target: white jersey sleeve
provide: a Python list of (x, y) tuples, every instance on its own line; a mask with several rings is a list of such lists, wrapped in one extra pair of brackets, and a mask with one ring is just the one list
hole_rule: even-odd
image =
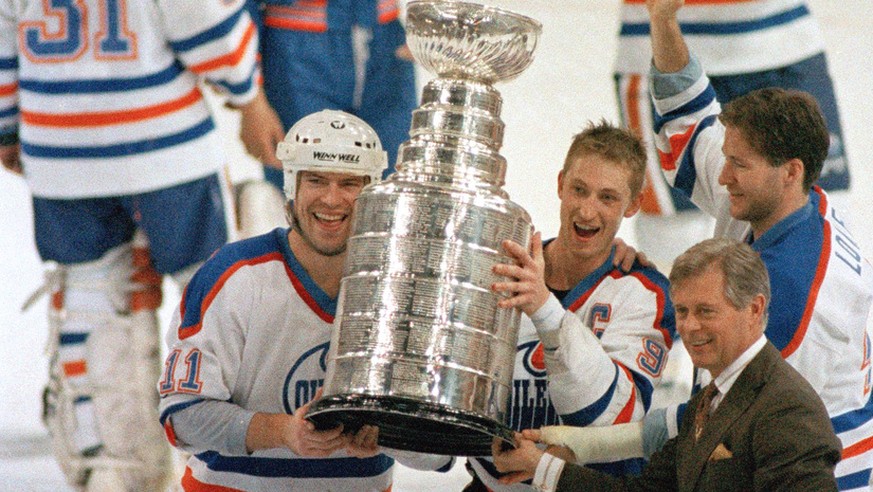
[(651, 92), (656, 112), (655, 119), (655, 144), (663, 173), (670, 185), (684, 193), (698, 207), (716, 219), (715, 235), (742, 238), (750, 229), (749, 223), (732, 219), (729, 213), (729, 197), (725, 188), (717, 183), (724, 164), (724, 157), (721, 149), (724, 139), (724, 127), (717, 117), (721, 110), (714, 90), (693, 54), (692, 60), (680, 73), (662, 74), (652, 66)]
[(185, 67), (214, 84), (236, 105), (244, 104), (254, 98), (258, 90), (258, 37), (257, 28), (244, 6), (245, 0), (159, 0), (162, 24), (171, 48)]
[(605, 275), (586, 299), (577, 298), (563, 318), (560, 329), (554, 332), (541, 332), (545, 349), (545, 359), (551, 397), (563, 423), (570, 425), (609, 425), (640, 420), (649, 408), (654, 387), (659, 381), (666, 363), (674, 334), (673, 310), (667, 292), (666, 279), (655, 271), (647, 270), (633, 270), (629, 275)]

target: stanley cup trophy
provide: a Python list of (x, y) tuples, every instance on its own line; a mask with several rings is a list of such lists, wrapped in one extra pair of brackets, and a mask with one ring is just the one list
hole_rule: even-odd
[(513, 261), (502, 252), (501, 242), (506, 238), (526, 246), (532, 233), (530, 215), (502, 191), (507, 161), (497, 153), (502, 144), (504, 124), (499, 117), (502, 99), (491, 83), (513, 79), (531, 63), (541, 26), (536, 20), (496, 8), (449, 0), (410, 1), (407, 10), (407, 41), (418, 63), (439, 76), (424, 87), (421, 106), (413, 112), (409, 141), (399, 146), (397, 172), (385, 181), (365, 188), (357, 200), (332, 339), (323, 396), (307, 414), (321, 429), (342, 423), (351, 431), (363, 424), (378, 425), (380, 445), (392, 448), (447, 455), (489, 455), (493, 436), (512, 441), (512, 432), (504, 423), (510, 397), (520, 312), (496, 306), (501, 297), (489, 289), (493, 282), (504, 280), (491, 271), (494, 263)]

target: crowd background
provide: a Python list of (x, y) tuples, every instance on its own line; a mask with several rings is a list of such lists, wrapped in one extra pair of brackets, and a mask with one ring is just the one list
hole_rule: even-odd
[[(603, 117), (618, 123), (612, 80), (613, 54), (615, 50), (619, 1), (583, 2), (576, 0), (477, 0), (528, 15), (543, 23), (543, 32), (532, 66), (515, 80), (495, 86), (505, 99), (501, 116), (506, 125), (502, 155), (508, 159), (506, 190), (512, 199), (526, 208), (545, 238), (557, 233), (559, 202), (553, 181), (572, 135), (579, 132), (588, 120)], [(42, 273), (32, 236), (32, 213), (26, 185), (21, 179), (3, 171), (0, 175), (0, 327), (0, 357), (6, 369), (0, 383), (0, 463), (0, 490), (62, 491), (65, 483), (50, 453), (48, 437), (40, 422), (39, 396), (45, 382), (46, 361), (43, 351), (47, 334), (44, 299), (22, 314), (19, 309), (30, 294), (42, 284)], [(846, 150), (853, 175), (851, 220), (866, 257), (873, 258), (873, 133), (866, 122), (873, 113), (873, 56), (873, 37), (869, 32), (873, 11), (873, 5), (867, 0), (809, 0), (810, 7), (824, 30), (830, 66), (842, 114)], [(237, 115), (221, 108), (221, 101), (215, 100), (220, 126), (226, 134), (227, 154), (233, 182), (259, 175), (259, 164), (246, 156), (237, 140)], [(449, 474), (438, 475), (402, 470), (396, 475), (395, 491), (459, 490), (470, 480), (462, 466), (456, 466)], [(167, 288), (161, 315), (164, 328), (177, 301), (175, 289)], [(635, 245), (632, 219), (624, 221), (618, 236)], [(420, 87), (433, 75), (419, 71)]]

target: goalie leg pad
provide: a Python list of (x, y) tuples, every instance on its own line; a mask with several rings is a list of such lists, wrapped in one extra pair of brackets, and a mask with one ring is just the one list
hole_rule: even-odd
[(95, 262), (61, 267), (50, 308), (50, 317), (57, 348), (51, 358), (50, 383), (46, 393), (46, 423), (50, 431), (56, 456), (70, 483), (86, 490), (157, 490), (164, 486), (170, 471), (170, 451), (158, 422), (156, 382), (161, 375), (160, 334), (156, 312), (160, 302), (160, 276), (150, 268), (144, 237), (138, 236), (133, 243), (117, 247)]
[(251, 180), (236, 185), (237, 216), (239, 235), (241, 239), (251, 237), (268, 232), (277, 227), (288, 225), (285, 216), (285, 202), (283, 194), (273, 185), (263, 180)]

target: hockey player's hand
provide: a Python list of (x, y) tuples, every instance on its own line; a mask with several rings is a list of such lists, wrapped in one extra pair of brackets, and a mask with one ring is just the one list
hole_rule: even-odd
[(684, 0), (646, 0), (646, 3), (651, 19), (670, 19), (675, 18), (677, 11), (685, 4)]
[(282, 413), (278, 414), (259, 412), (253, 416), (246, 434), (246, 447), (249, 453), (261, 449), (288, 448), (299, 456), (310, 457), (326, 457), (347, 446), (351, 440), (351, 436), (344, 434), (342, 425), (332, 429), (321, 431), (316, 430), (315, 425), (305, 418), (312, 403), (320, 398), (321, 389), (319, 389), (314, 399), (302, 406), (292, 415)]
[(320, 398), (322, 391), (320, 387), (314, 398), (296, 410), (287, 425), (282, 431), (281, 438), (285, 445), (297, 455), (307, 457), (326, 457), (341, 449), (346, 448), (351, 441), (352, 436), (343, 433), (344, 428), (341, 424), (335, 428), (321, 431), (317, 430), (312, 422), (305, 418), (311, 405)]
[(616, 238), (612, 241), (615, 248), (615, 253), (613, 259), (613, 265), (618, 267), (625, 272), (629, 272), (636, 260), (644, 266), (649, 267), (655, 266), (646, 256), (643, 252), (639, 251), (627, 244), (621, 238)]
[(265, 165), (280, 169), (282, 168), (281, 162), (276, 156), (277, 144), (283, 140), (284, 136), (283, 126), (277, 114), (267, 100), (263, 90), (260, 90), (255, 99), (240, 108), (241, 118), (240, 137), (245, 147), (247, 153)]
[[(567, 447), (550, 445), (543, 451), (534, 444), (542, 442), (539, 430), (533, 429), (525, 429), (520, 434), (516, 432), (516, 440), (517, 450), (504, 451), (498, 446), (497, 451), (492, 447), (495, 459), (495, 465), (500, 472), (507, 473), (498, 480), (503, 484), (509, 485), (529, 480), (533, 478), (540, 459), (545, 452), (562, 459), (566, 462), (575, 462), (574, 452)], [(498, 452), (501, 456), (499, 465), (497, 457)]]
[(492, 454), (495, 467), (500, 473), (507, 473), (499, 479), (500, 483), (508, 485), (531, 479), (535, 472), (544, 451), (538, 448), (535, 442), (524, 438), (521, 433), (515, 433), (515, 449), (504, 449), (502, 440), (495, 438), (492, 444)]
[(0, 161), (5, 169), (13, 173), (20, 175), (23, 173), (20, 158), (20, 144), (16, 144), (0, 146)]
[(369, 458), (377, 455), (381, 452), (378, 443), (378, 436), (379, 430), (377, 426), (364, 425), (351, 439), (349, 444), (346, 448), (347, 453), (352, 457), (361, 458)]
[(405, 44), (398, 47), (395, 51), (395, 56), (400, 59), (406, 61), (414, 62), (416, 61), (410, 49), (407, 44)]
[(516, 261), (516, 265), (508, 264), (495, 264), (492, 269), (495, 274), (509, 277), (516, 281), (500, 282), (493, 283), (491, 287), (494, 292), (500, 293), (505, 292), (510, 293), (512, 297), (500, 299), (498, 306), (502, 308), (520, 308), (526, 315), (531, 315), (544, 305), (551, 295), (545, 283), (545, 263), (543, 255), (543, 247), (540, 233), (536, 232), (531, 240), (531, 247), (530, 252), (519, 244), (506, 239), (502, 244), (505, 252)]

